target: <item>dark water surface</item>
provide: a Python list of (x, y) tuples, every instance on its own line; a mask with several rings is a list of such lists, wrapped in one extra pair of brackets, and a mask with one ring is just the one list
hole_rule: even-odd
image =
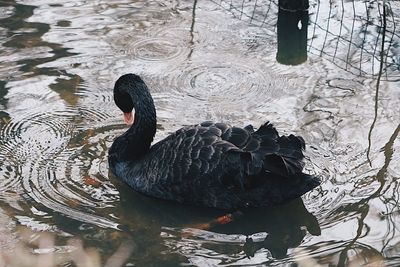
[[(0, 250), (9, 250), (19, 245), (19, 225), (35, 231), (53, 233), (56, 239), (50, 250), (34, 250), (34, 255), (52, 253), (64, 255), (75, 249), (68, 239), (78, 237), (85, 247), (96, 247), (104, 264), (116, 250), (125, 251), (127, 266), (236, 265), (362, 266), (400, 266), (400, 33), (400, 1), (387, 1), (385, 12), (381, 1), (311, 1), (309, 11), (293, 12), (278, 8), (277, 1), (138, 1), (130, 0), (102, 1), (51, 1), (47, 0), (15, 1), (0, 0)], [(303, 136), (307, 144), (307, 172), (321, 176), (322, 185), (298, 200), (280, 207), (250, 211), (230, 224), (208, 228), (203, 226), (224, 212), (183, 206), (147, 198), (133, 192), (108, 172), (107, 151), (114, 138), (126, 130), (120, 112), (113, 103), (112, 88), (117, 77), (128, 72), (140, 74), (150, 86), (158, 112), (158, 141), (182, 126), (206, 120), (222, 121), (241, 126), (272, 121), (281, 133), (295, 133)]]

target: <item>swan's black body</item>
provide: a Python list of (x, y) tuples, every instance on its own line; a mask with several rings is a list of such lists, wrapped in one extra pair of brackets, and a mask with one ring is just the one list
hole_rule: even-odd
[(319, 178), (302, 173), (305, 143), (302, 138), (294, 135), (280, 136), (269, 121), (255, 131), (251, 125), (244, 128), (232, 127), (223, 123), (204, 122), (200, 124), (182, 128), (151, 147), (156, 128), (156, 114), (154, 104), (146, 85), (138, 75), (127, 74), (117, 80), (114, 90), (114, 98), (117, 105), (123, 112), (128, 112), (135, 108), (135, 121), (129, 130), (115, 140), (109, 152), (109, 164), (112, 172), (136, 190), (150, 196), (191, 204), (226, 209), (235, 209), (245, 207), (267, 206), (284, 202), (298, 197), (319, 185)]

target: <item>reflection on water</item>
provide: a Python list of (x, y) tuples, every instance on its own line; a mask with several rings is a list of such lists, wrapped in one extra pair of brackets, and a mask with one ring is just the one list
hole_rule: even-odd
[[(214, 227), (209, 231), (193, 228), (175, 228), (163, 227), (161, 236), (165, 238), (167, 247), (177, 249), (193, 263), (201, 265), (204, 260), (200, 255), (213, 258), (209, 263), (216, 264), (227, 264), (231, 263), (244, 264), (262, 264), (271, 263), (276, 259), (285, 259), (288, 255), (288, 250), (296, 247), (300, 245), (307, 233), (312, 236), (318, 236), (321, 232), (318, 222), (315, 216), (308, 212), (301, 199), (299, 199), (285, 205), (268, 210), (268, 212), (262, 213), (258, 210), (249, 211), (242, 215), (246, 218), (239, 218), (226, 225), (218, 225)], [(218, 256), (214, 255), (218, 252)]]
[[(56, 238), (52, 252), (65, 256), (74, 247), (83, 252), (80, 241), (68, 241), (72, 236), (81, 239), (84, 247), (93, 246), (102, 253), (102, 262), (117, 261), (114, 252), (121, 251), (130, 264), (143, 265), (267, 264), (272, 265), (358, 265), (372, 263), (395, 266), (400, 264), (399, 203), (400, 122), (399, 25), (400, 3), (388, 0), (384, 11), (381, 1), (310, 1), (309, 11), (279, 8), (277, 1), (137, 1), (125, 0), (86, 2), (72, 0), (56, 4), (46, 0), (35, 0), (28, 3), (21, 1), (1, 1), (0, 7), (0, 211), (6, 227), (0, 226), (0, 247), (10, 249), (16, 246), (17, 225), (23, 225), (34, 231), (51, 231)], [(322, 177), (323, 183), (300, 200), (267, 210), (250, 210), (225, 225), (212, 224), (223, 212), (190, 207), (148, 198), (134, 192), (108, 173), (107, 150), (114, 138), (126, 129), (113, 102), (111, 89), (116, 78), (128, 71), (142, 75), (151, 88), (158, 110), (157, 141), (182, 126), (205, 120), (219, 120), (242, 126), (250, 123), (256, 126), (269, 119), (284, 133), (294, 132), (303, 136), (308, 144), (306, 170)]]

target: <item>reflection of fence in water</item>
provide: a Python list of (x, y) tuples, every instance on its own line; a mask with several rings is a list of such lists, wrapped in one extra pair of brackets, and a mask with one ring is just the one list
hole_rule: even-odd
[[(310, 1), (310, 17), (308, 27), (308, 52), (325, 58), (337, 66), (354, 74), (366, 76), (378, 74), (379, 70), (383, 27), (383, 7), (381, 1), (350, 1), (340, 0), (320, 1)], [(253, 25), (269, 29), (268, 34), (275, 35), (278, 15), (278, 0), (210, 0), (224, 9), (229, 11), (237, 18)], [(392, 8), (391, 1), (387, 1), (386, 16), (386, 23), (383, 72), (382, 78), (388, 80), (400, 80), (400, 33), (396, 26), (400, 21), (393, 15), (397, 13)]]

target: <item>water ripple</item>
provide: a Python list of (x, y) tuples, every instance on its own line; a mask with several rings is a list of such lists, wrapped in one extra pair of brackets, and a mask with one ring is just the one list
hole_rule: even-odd
[(168, 60), (175, 59), (183, 55), (186, 49), (181, 46), (177, 45), (177, 43), (167, 39), (159, 38), (149, 38), (143, 39), (137, 42), (132, 44), (127, 50), (129, 54), (131, 49), (133, 55), (138, 59), (145, 61), (164, 61)]
[(14, 159), (19, 163), (23, 163), (39, 156), (44, 156), (47, 154), (55, 154), (63, 149), (63, 145), (66, 141), (72, 130), (69, 117), (70, 113), (68, 112), (49, 112), (22, 116), (20, 120), (12, 120), (0, 129), (0, 135), (4, 142), (1, 153), (5, 157)]
[(172, 87), (177, 91), (184, 92), (201, 101), (217, 101), (223, 99), (229, 98), (229, 101), (242, 102), (243, 99), (260, 97), (264, 100), (268, 100), (278, 93), (275, 86), (276, 82), (268, 73), (264, 73), (257, 69), (242, 63), (237, 62), (229, 62), (228, 60), (219, 62), (204, 62), (200, 64), (192, 63), (184, 65), (175, 70), (171, 71), (169, 75), (170, 79), (166, 79), (160, 82), (162, 86), (165, 82), (164, 88)]
[[(16, 191), (20, 182), (29, 197), (47, 208), (83, 222), (93, 223), (103, 227), (117, 228), (118, 224), (109, 219), (95, 214), (97, 209), (112, 207), (112, 203), (118, 199), (118, 193), (105, 175), (98, 173), (100, 169), (106, 169), (106, 153), (108, 144), (97, 138), (94, 129), (76, 131), (74, 122), (77, 112), (72, 110), (57, 111), (21, 116), (10, 121), (0, 128), (0, 134), (2, 142), (0, 157), (6, 163), (0, 170), (4, 177), (1, 182), (0, 187), (2, 191)], [(88, 120), (102, 122), (111, 117), (108, 115), (88, 109), (79, 112), (86, 116)], [(104, 133), (98, 132), (104, 138), (109, 140), (107, 131), (117, 127), (107, 127)], [(78, 139), (82, 144), (73, 142)]]

